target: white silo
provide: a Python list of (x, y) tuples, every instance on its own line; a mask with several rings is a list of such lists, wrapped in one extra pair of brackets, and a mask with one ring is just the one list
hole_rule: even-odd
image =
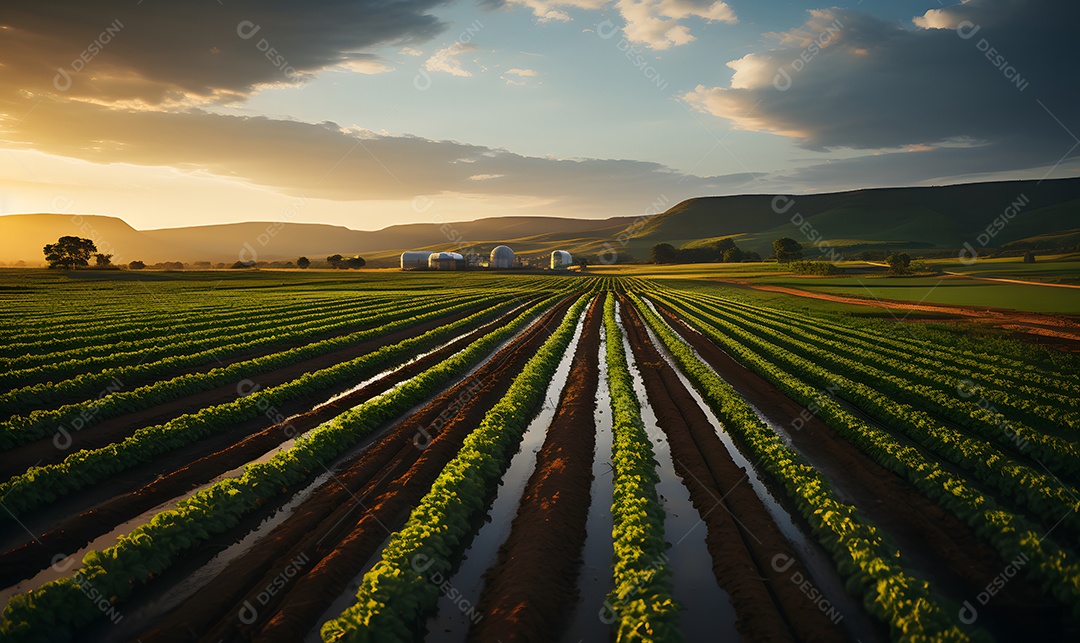
[(500, 245), (493, 249), (490, 255), (489, 267), (496, 269), (507, 269), (514, 268), (516, 264), (515, 255), (514, 251), (506, 245)]
[(429, 269), (438, 270), (462, 270), (466, 267), (464, 258), (461, 254), (452, 252), (438, 252), (428, 254), (428, 261), (427, 265)]
[(431, 253), (426, 251), (407, 251), (402, 253), (400, 258), (401, 264), (401, 270), (427, 269), (429, 257)]
[(551, 270), (565, 270), (571, 266), (573, 262), (571, 254), (566, 251), (558, 250), (551, 253)]

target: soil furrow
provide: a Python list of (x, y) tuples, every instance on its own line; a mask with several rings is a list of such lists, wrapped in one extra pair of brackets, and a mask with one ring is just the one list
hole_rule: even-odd
[(587, 314), (583, 333), (555, 416), (547, 432), (545, 441), (537, 456), (536, 467), (526, 486), (509, 536), (500, 548), (496, 564), (485, 573), (485, 584), (478, 606), (482, 618), (468, 636), (473, 641), (548, 641), (557, 639), (577, 599), (577, 578), (580, 571), (589, 510), (593, 455), (596, 441), (595, 410), (599, 373), (599, 344), (604, 300), (598, 296), (593, 302)]
[(0, 555), (0, 586), (7, 586), (29, 577), (49, 564), (54, 553), (77, 551), (98, 536), (171, 498), (181, 495), (217, 476), (257, 458), (277, 446), (416, 375), (462, 349), (469, 343), (507, 321), (515, 312), (511, 312), (460, 337), (436, 351), (385, 376), (335, 401), (266, 428), (223, 449), (207, 455), (161, 477), (134, 492), (122, 495), (62, 523), (44, 534)]
[[(1007, 563), (967, 525), (926, 497), (902, 478), (879, 465), (837, 434), (821, 420), (757, 374), (740, 364), (709, 339), (689, 326), (671, 309), (657, 303), (656, 308), (665, 319), (723, 379), (732, 384), (745, 399), (764, 413), (778, 426), (801, 427), (787, 432), (795, 448), (812, 462), (820, 462), (829, 469), (831, 482), (839, 484), (850, 501), (897, 541), (907, 559), (919, 562), (922, 571), (933, 575), (942, 586), (959, 595), (973, 597), (984, 591)], [(982, 617), (1003, 634), (1019, 635), (1040, 623), (1056, 622), (1055, 607), (1041, 598), (1034, 588), (1017, 576), (994, 597), (994, 614)]]
[[(447, 462), (459, 451), (463, 439), (509, 387), (514, 375), (543, 342), (571, 303), (568, 299), (555, 306), (536, 324), (499, 352), (468, 379), (452, 387), (392, 430), (389, 434), (345, 466), (298, 508), (296, 512), (174, 611), (139, 638), (146, 643), (187, 640), (251, 640), (269, 623), (269, 630), (260, 639), (292, 641), (301, 640), (329, 604), (344, 592), (347, 584), (393, 530), (400, 528)], [(306, 563), (273, 598), (260, 602), (258, 594), (294, 561), (302, 558)], [(259, 606), (257, 615), (240, 620), (245, 603)], [(443, 423), (437, 431), (432, 426), (440, 419)]]
[[(5, 452), (0, 468), (0, 478), (6, 479), (24, 472), (30, 467), (57, 463), (79, 450), (99, 448), (123, 440), (140, 428), (162, 423), (187, 413), (233, 401), (242, 395), (234, 382), (134, 412), (107, 419), (70, 433), (71, 442), (63, 449), (58, 448), (51, 437), (28, 443)], [(266, 388), (290, 381), (306, 373), (327, 368), (359, 357), (385, 346), (418, 336), (438, 327), (463, 319), (477, 312), (477, 307), (469, 309), (367, 340), (339, 350), (254, 376), (260, 386)]]
[[(713, 560), (713, 571), (736, 610), (736, 628), (745, 639), (822, 641), (842, 638), (843, 630), (818, 609), (791, 579), (796, 572), (809, 579), (809, 573), (747, 481), (747, 474), (728, 454), (707, 416), (651, 341), (637, 312), (629, 300), (621, 298), (624, 324), (649, 396), (649, 402), (669, 440), (678, 471), (707, 527), (707, 545)], [(773, 559), (783, 555), (784, 566), (773, 565)]]

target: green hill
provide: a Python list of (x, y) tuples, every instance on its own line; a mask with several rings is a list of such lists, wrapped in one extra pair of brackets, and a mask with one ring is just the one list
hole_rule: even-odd
[[(580, 255), (644, 260), (654, 244), (665, 242), (680, 247), (700, 246), (731, 237), (741, 249), (771, 255), (773, 240), (786, 235), (813, 249), (815, 239), (822, 239), (845, 255), (869, 248), (882, 248), (944, 251), (964, 246), (1061, 248), (1077, 246), (1076, 228), (1080, 219), (1080, 178), (1052, 180), (979, 183), (938, 187), (888, 188), (810, 195), (745, 195), (691, 198), (656, 216), (575, 219), (539, 216), (486, 218), (468, 222), (405, 224), (374, 231), (319, 224), (258, 222), (137, 231), (115, 216), (36, 214), (0, 216), (0, 261), (40, 265), (42, 246), (62, 235), (79, 234), (99, 240), (118, 260), (234, 262), (238, 259), (292, 260), (301, 255), (317, 258), (335, 253), (363, 255), (374, 266), (394, 265), (403, 250), (455, 250), (472, 247), (482, 253), (504, 242), (522, 255), (546, 254), (559, 248)], [(994, 234), (983, 243), (978, 236), (990, 227)], [(994, 221), (1009, 220), (997, 230)]]
[[(1054, 180), (980, 183), (935, 187), (887, 188), (809, 195), (749, 195), (693, 198), (678, 204), (643, 225), (627, 248), (636, 254), (645, 253), (656, 243), (665, 242), (679, 246), (698, 245), (701, 240), (734, 237), (740, 247), (768, 255), (773, 240), (784, 235), (810, 246), (816, 237), (838, 247), (881, 247), (923, 249), (957, 249), (965, 243), (995, 247), (1032, 236), (1053, 234), (1074, 228), (1080, 219), (1080, 178)], [(977, 239), (997, 219), (1009, 221), (983, 245)]]

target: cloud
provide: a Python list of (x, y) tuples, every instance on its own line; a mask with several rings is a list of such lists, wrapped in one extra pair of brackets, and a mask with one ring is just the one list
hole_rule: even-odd
[(1080, 6), (1052, 1), (972, 0), (959, 5), (930, 11), (913, 19), (913, 28), (903, 28), (855, 11), (840, 9), (815, 10), (801, 27), (774, 36), (776, 47), (727, 63), (735, 71), (728, 87), (699, 86), (682, 98), (698, 109), (729, 120), (738, 128), (789, 137), (808, 150), (846, 149), (874, 152), (851, 161), (841, 161), (797, 173), (803, 176), (835, 175), (842, 170), (890, 184), (952, 176), (1054, 166), (1076, 141), (1070, 132), (1080, 132), (1080, 91), (1060, 74), (1075, 57), (1072, 32), (1080, 16)]
[(418, 42), (435, 36), (446, 26), (428, 12), (447, 0), (326, 0), (314, 11), (308, 3), (292, 0), (263, 1), (233, 0), (223, 3), (154, 3), (152, 8), (127, 0), (99, 0), (92, 3), (70, 0), (42, 3), (25, 0), (5, 3), (0, 34), (0, 60), (6, 72), (0, 80), (0, 93), (24, 92), (40, 96), (59, 96), (122, 104), (137, 102), (153, 105), (199, 101), (231, 101), (244, 98), (259, 87), (270, 84), (294, 84), (323, 69), (350, 64), (361, 53), (387, 44)]
[(374, 75), (394, 71), (394, 67), (388, 65), (377, 56), (370, 54), (351, 54), (349, 59), (339, 64), (336, 68), (365, 75)]
[(477, 50), (477, 46), (472, 43), (465, 43), (458, 41), (447, 47), (439, 50), (426, 61), (424, 66), (426, 70), (430, 71), (447, 73), (459, 77), (470, 77), (474, 74), (464, 68), (461, 61), (456, 58), (462, 55)]
[(481, 0), (481, 5), (490, 8), (501, 8), (508, 5), (513, 6), (521, 6), (529, 9), (540, 22), (568, 22), (572, 20), (566, 9), (599, 10), (608, 4), (609, 0)]
[(529, 78), (534, 78), (540, 76), (536, 70), (513, 68), (506, 71), (500, 78), (509, 84), (519, 86), (526, 85)]
[(685, 176), (657, 163), (606, 159), (564, 159), (531, 157), (482, 146), (408, 136), (390, 136), (328, 122), (317, 124), (260, 117), (224, 115), (195, 110), (182, 113), (141, 110), (123, 110), (85, 103), (66, 103), (44, 100), (16, 127), (3, 128), (8, 148), (30, 150), (102, 164), (119, 163), (149, 167), (168, 166), (190, 173), (205, 173), (271, 189), (281, 194), (342, 201), (402, 200), (421, 195), (454, 194), (482, 197), (516, 197), (538, 199), (553, 205), (554, 212), (595, 213), (636, 212), (662, 195), (671, 201), (705, 193), (731, 190), (748, 183), (745, 175), (714, 177)]
[(704, 0), (617, 0), (616, 5), (626, 22), (623, 31), (629, 41), (647, 46), (655, 50), (664, 50), (674, 46), (684, 45), (697, 39), (691, 34), (689, 27), (681, 22), (685, 19), (695, 17), (711, 22), (736, 23), (737, 19), (735, 13), (728, 4), (722, 1)]
[(737, 23), (736, 12), (723, 0), (616, 0), (612, 3), (608, 0), (481, 0), (481, 6), (500, 8), (504, 6), (521, 6), (529, 9), (540, 22), (568, 22), (572, 20), (568, 9), (599, 10), (612, 5), (618, 10), (625, 23), (623, 31), (628, 41), (659, 50), (687, 44), (696, 39), (687, 25), (681, 22), (689, 18), (698, 18), (706, 22)]

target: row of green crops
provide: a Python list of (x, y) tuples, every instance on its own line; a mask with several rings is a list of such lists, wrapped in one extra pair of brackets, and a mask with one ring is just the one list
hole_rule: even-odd
[[(1074, 409), (1075, 399), (1050, 391), (991, 380), (980, 373), (970, 372), (959, 378), (943, 373), (940, 364), (927, 359), (902, 353), (891, 355), (876, 344), (838, 337), (828, 332), (814, 332), (797, 323), (778, 321), (742, 307), (735, 308), (721, 299), (703, 298), (711, 311), (752, 332), (783, 342), (790, 342), (789, 349), (802, 354), (835, 361), (840, 369), (863, 369), (863, 374), (890, 387), (887, 392), (900, 399), (922, 401), (934, 412), (974, 430), (984, 432), (986, 438), (1007, 444), (1012, 441), (1000, 428), (1007, 421), (1015, 434), (1040, 450), (1036, 455), (1049, 466), (1060, 461), (1065, 469), (1074, 472), (1080, 469), (1080, 453), (1071, 442), (1045, 433), (1051, 422), (1074, 430), (1080, 423), (1080, 413)], [(968, 389), (978, 381), (978, 395)], [(1025, 425), (1024, 421), (1037, 423), (1039, 430)], [(1077, 437), (1073, 431), (1064, 431), (1071, 440)], [(1040, 391), (1041, 401), (1031, 397), (1036, 391)]]
[[(713, 314), (683, 300), (683, 305), (693, 316), (722, 330), (725, 335), (737, 338), (743, 346), (758, 351), (775, 363), (788, 365), (800, 379), (824, 389), (833, 389), (837, 396), (853, 404), (885, 426), (900, 432), (935, 454), (971, 473), (981, 482), (1041, 518), (1048, 528), (1061, 522), (1061, 528), (1080, 534), (1080, 515), (1076, 514), (1077, 502), (1075, 493), (1051, 475), (1016, 461), (983, 440), (969, 437), (944, 425), (929, 415), (909, 405), (895, 401), (875, 388), (880, 385), (877, 379), (865, 374), (864, 368), (849, 360), (832, 360), (827, 355), (810, 352), (814, 359), (803, 358), (781, 346), (797, 343), (770, 333), (770, 342), (744, 328), (747, 323), (733, 324), (719, 312)], [(875, 386), (867, 385), (863, 381), (873, 381)]]
[[(347, 292), (333, 298), (311, 298), (281, 306), (264, 296), (226, 299), (231, 304), (221, 313), (223, 304), (219, 303), (213, 309), (216, 313), (201, 317), (193, 316), (191, 301), (183, 301), (184, 315), (170, 313), (162, 322), (146, 325), (141, 322), (144, 301), (128, 303), (126, 335), (119, 334), (111, 328), (100, 328), (96, 325), (74, 331), (77, 342), (86, 344), (73, 348), (50, 349), (49, 344), (57, 342), (47, 327), (27, 335), (27, 344), (1, 346), (0, 352), (16, 351), (20, 355), (10, 358), (0, 357), (0, 366), (15, 371), (90, 358), (105, 360), (166, 350), (179, 338), (202, 341), (206, 347), (225, 341), (236, 341), (242, 333), (255, 337), (259, 330), (264, 334), (284, 326), (320, 319), (332, 324), (340, 316), (365, 308), (380, 307), (389, 304), (404, 306), (447, 296), (445, 290), (437, 292), (379, 291), (368, 293)], [(510, 295), (532, 292), (544, 292), (543, 288), (527, 289), (493, 285), (483, 288), (455, 287), (452, 296), (474, 296), (500, 293)], [(258, 311), (258, 319), (252, 319), (252, 311)]]
[[(135, 297), (129, 301), (114, 302), (115, 310), (125, 312), (120, 319), (109, 321), (94, 320), (51, 328), (47, 325), (37, 328), (28, 325), (24, 332), (8, 337), (0, 353), (14, 362), (18, 360), (33, 360), (39, 356), (83, 352), (87, 354), (103, 354), (99, 339), (106, 337), (115, 342), (130, 343), (136, 347), (150, 347), (155, 342), (166, 341), (180, 329), (195, 336), (214, 336), (223, 327), (247, 323), (251, 320), (251, 310), (259, 310), (260, 318), (285, 319), (316, 307), (341, 305), (341, 298), (325, 299), (281, 304), (263, 297), (228, 298), (228, 306), (219, 303), (211, 308), (191, 308), (192, 301), (187, 297), (175, 297), (175, 310), (167, 310), (154, 314), (146, 314), (147, 297)], [(381, 302), (394, 301), (391, 297), (366, 297), (349, 297), (355, 305), (364, 301)], [(100, 307), (110, 306), (109, 302), (99, 302)]]
[[(803, 372), (790, 373), (780, 366), (782, 359), (779, 354), (763, 354), (753, 351), (739, 335), (719, 332), (705, 317), (693, 314), (685, 300), (675, 302), (653, 294), (649, 296), (670, 305), (685, 316), (686, 320), (743, 364), (775, 385), (781, 392), (814, 411), (826, 424), (885, 468), (907, 479), (915, 488), (972, 527), (978, 535), (992, 545), (1007, 562), (1024, 556), (1029, 562), (1023, 567), (1029, 578), (1046, 593), (1070, 608), (1074, 615), (1080, 616), (1080, 567), (1073, 556), (1025, 518), (1009, 511), (915, 448), (903, 444), (889, 433), (855, 415), (826, 393), (808, 383)], [(808, 369), (813, 365), (804, 361), (803, 366)]]
[(267, 411), (309, 393), (349, 384), (376, 375), (381, 371), (401, 365), (420, 352), (428, 350), (452, 338), (464, 329), (489, 320), (499, 314), (502, 310), (485, 310), (452, 324), (445, 325), (418, 336), (319, 371), (312, 372), (280, 385), (256, 390), (233, 401), (181, 416), (164, 424), (141, 428), (123, 441), (95, 449), (78, 451), (57, 464), (34, 467), (0, 485), (0, 493), (6, 507), (16, 515), (54, 501), (60, 497), (102, 481), (163, 454), (190, 444), (245, 421), (264, 415)]
[(550, 307), (556, 298), (549, 298), (533, 306), (510, 322), (470, 344), (466, 349), (400, 385), (384, 395), (357, 406), (296, 439), (292, 447), (276, 454), (268, 462), (248, 464), (241, 476), (222, 479), (118, 539), (116, 545), (102, 551), (92, 551), (83, 558), (83, 567), (73, 576), (50, 582), (33, 591), (14, 596), (0, 618), (0, 639), (12, 642), (68, 641), (74, 637), (78, 629), (101, 617), (99, 602), (88, 599), (87, 588), (115, 603), (122, 602), (147, 580), (165, 571), (185, 552), (232, 527), (266, 501), (320, 472), (361, 438), (425, 400), (465, 373)]
[[(148, 408), (198, 392), (212, 389), (254, 377), (260, 374), (343, 349), (349, 346), (483, 304), (495, 302), (485, 299), (478, 301), (474, 300), (443, 308), (425, 304), (418, 309), (410, 308), (388, 312), (371, 322), (380, 324), (369, 329), (313, 343), (203, 372), (184, 375), (127, 391), (117, 391), (82, 403), (65, 405), (57, 409), (35, 411), (25, 416), (14, 416), (0, 423), (0, 449), (9, 449), (20, 444), (52, 435), (58, 426), (68, 425), (80, 418), (91, 418), (95, 422)], [(416, 314), (425, 308), (429, 312)]]
[[(320, 354), (319, 349), (307, 347), (320, 346), (335, 350), (347, 345), (348, 338), (363, 337), (364, 330), (372, 330), (381, 325), (431, 310), (431, 302), (424, 302), (409, 306), (390, 304), (364, 309), (332, 321), (318, 320), (294, 329), (286, 324), (277, 332), (252, 340), (239, 339), (225, 346), (206, 348), (195, 342), (180, 342), (186, 345), (186, 351), (174, 356), (152, 361), (147, 360), (135, 365), (110, 368), (75, 376), (56, 383), (50, 382), (23, 387), (0, 395), (0, 408), (5, 415), (29, 409), (40, 409), (47, 405), (85, 399), (97, 394), (111, 382), (123, 382), (126, 387), (154, 381), (157, 375), (182, 372), (186, 369), (218, 361), (233, 355), (251, 352), (286, 341), (297, 342), (359, 327), (363, 329), (321, 341), (303, 345), (305, 356)], [(472, 298), (456, 297), (445, 302), (448, 308), (458, 304), (467, 304)], [(257, 365), (254, 359), (235, 363), (247, 363), (249, 367)], [(288, 354), (287, 349), (276, 354)]]
[(616, 639), (621, 642), (642, 641), (671, 642), (683, 640), (678, 626), (679, 608), (672, 595), (672, 580), (666, 553), (667, 545), (664, 539), (665, 512), (659, 501), (655, 487), (659, 480), (653, 448), (641, 418), (640, 403), (633, 388), (621, 331), (617, 323), (615, 297), (609, 294), (605, 306), (604, 317), (607, 375), (609, 381), (613, 427), (612, 457), (614, 468), (614, 496), (612, 505), (614, 548), (614, 587), (605, 604), (605, 610), (614, 620)]
[(724, 424), (753, 454), (760, 464), (786, 491), (810, 526), (816, 538), (832, 555), (839, 571), (847, 580), (847, 591), (863, 597), (865, 609), (889, 627), (892, 637), (910, 640), (967, 640), (983, 635), (962, 630), (957, 620), (958, 612), (933, 593), (928, 583), (904, 571), (898, 551), (887, 542), (878, 529), (859, 515), (854, 507), (837, 500), (826, 479), (807, 463), (761, 420), (735, 389), (701, 361), (684, 341), (635, 295), (631, 295), (636, 307), (663, 344)]
[[(6, 337), (5, 354), (27, 352), (14, 360), (46, 354), (61, 354), (66, 351), (100, 351), (100, 346), (87, 342), (89, 337), (110, 337), (119, 342), (138, 342), (162, 338), (173, 333), (179, 327), (190, 333), (212, 335), (223, 327), (251, 322), (250, 308), (258, 308), (261, 319), (286, 319), (331, 307), (391, 301), (389, 297), (358, 296), (345, 298), (317, 297), (300, 300), (290, 297), (281, 301), (247, 295), (201, 305), (194, 301), (176, 302), (178, 310), (160, 310), (152, 312), (145, 308), (146, 299), (131, 301), (109, 310), (115, 311), (115, 316), (110, 318), (100, 311), (92, 318), (54, 328), (56, 321), (38, 322), (30, 318), (17, 334)], [(62, 346), (72, 341), (81, 345), (68, 348)], [(30, 351), (18, 350), (27, 347), (35, 347)], [(48, 348), (51, 352), (45, 352), (41, 348)]]
[(956, 380), (966, 379), (977, 380), (983, 385), (1001, 392), (1022, 395), (1033, 400), (1042, 400), (1051, 404), (1080, 409), (1080, 384), (1074, 376), (1061, 377), (1041, 371), (1034, 366), (1012, 362), (1004, 364), (992, 355), (971, 353), (946, 345), (925, 344), (897, 332), (887, 333), (854, 326), (850, 321), (832, 321), (800, 314), (751, 305), (724, 297), (705, 297), (739, 310), (752, 312), (766, 319), (789, 324), (865, 348), (875, 349), (885, 356), (927, 368)]
[[(141, 363), (176, 355), (180, 355), (275, 335), (284, 340), (292, 333), (303, 330), (313, 324), (330, 324), (384, 307), (388, 304), (407, 305), (411, 299), (404, 299), (394, 302), (382, 299), (366, 298), (362, 300), (352, 299), (332, 304), (319, 304), (318, 308), (305, 308), (299, 311), (269, 312), (259, 309), (258, 321), (252, 321), (250, 311), (234, 319), (217, 320), (210, 330), (196, 331), (184, 326), (174, 326), (172, 337), (151, 336), (141, 340), (129, 341), (103, 341), (93, 346), (48, 353), (36, 352), (3, 361), (6, 372), (0, 374), (0, 386), (15, 386), (64, 378), (105, 368)], [(103, 333), (98, 337), (112, 339), (111, 334)]]
[(324, 640), (345, 641), (413, 641), (415, 625), (435, 608), (440, 594), (439, 586), (429, 580), (438, 572), (448, 578), (453, 567), (452, 554), (461, 551), (474, 530), (472, 519), (484, 509), (485, 500), (506, 471), (528, 425), (542, 402), (549, 384), (572, 339), (589, 296), (581, 296), (560, 325), (517, 376), (505, 396), (489, 410), (477, 428), (467, 436), (457, 456), (448, 463), (402, 529), (394, 534), (383, 551), (381, 560), (366, 574), (357, 592), (357, 602), (336, 618), (325, 623), (321, 631)]
[[(903, 327), (909, 332), (897, 332), (896, 323), (861, 318), (846, 314), (797, 312), (762, 304), (760, 294), (749, 291), (726, 291), (723, 299), (735, 302), (742, 306), (782, 318), (816, 326), (824, 330), (862, 339), (912, 355), (933, 359), (947, 369), (951, 368), (992, 374), (996, 377), (1008, 378), (1020, 384), (1035, 384), (1046, 390), (1080, 394), (1080, 385), (1072, 369), (1049, 363), (1044, 359), (1036, 363), (1030, 345), (996, 342), (981, 336), (968, 335), (949, 327), (941, 328), (923, 324), (908, 324)], [(679, 290), (695, 296), (716, 297), (716, 288), (690, 284)], [(664, 282), (651, 280), (642, 290), (665, 290)], [(1048, 353), (1040, 357), (1060, 357), (1060, 353)], [(786, 299), (785, 307), (792, 301)]]
[(594, 278), (581, 279), (555, 276), (472, 274), (408, 275), (389, 273), (359, 275), (254, 273), (241, 280), (232, 274), (214, 273), (212, 279), (193, 273), (174, 283), (162, 281), (148, 285), (130, 281), (58, 284), (33, 273), (18, 277), (19, 294), (6, 309), (12, 315), (0, 321), (0, 366), (8, 366), (5, 358), (34, 357), (54, 352), (80, 348), (104, 356), (102, 342), (146, 341), (143, 348), (171, 341), (180, 333), (193, 338), (203, 334), (214, 337), (221, 329), (251, 322), (252, 311), (258, 311), (260, 319), (276, 318), (287, 321), (291, 315), (351, 303), (358, 306), (374, 302), (432, 301), (452, 292), (555, 293), (579, 288)]

